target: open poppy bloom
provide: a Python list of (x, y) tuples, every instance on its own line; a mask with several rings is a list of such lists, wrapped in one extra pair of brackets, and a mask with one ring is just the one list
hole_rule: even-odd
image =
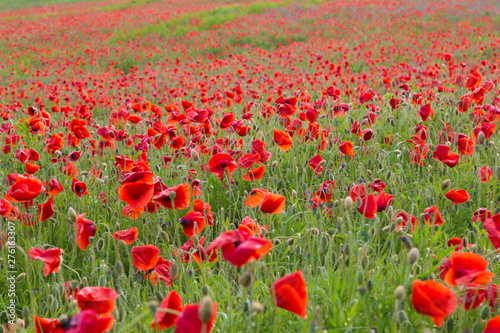
[(251, 208), (253, 208), (260, 205), (260, 210), (265, 213), (272, 214), (278, 214), (282, 212), (284, 208), (285, 204), (285, 197), (281, 195), (272, 193), (266, 190), (262, 189), (253, 189), (249, 194), (245, 202), (245, 205)]
[(483, 333), (496, 333), (500, 332), (500, 315), (499, 315), (489, 320)]
[(488, 263), (483, 257), (478, 254), (467, 252), (453, 252), (451, 255), (450, 260), (446, 262), (440, 274), (446, 284), (452, 287), (469, 283), (481, 284), (485, 284), (489, 283), (494, 274), (486, 271)]
[(266, 168), (265, 165), (261, 165), (260, 167), (254, 168), (250, 170), (243, 175), (243, 179), (246, 181), (251, 181), (258, 180), (262, 179), (265, 173)]
[(415, 280), (412, 287), (412, 294), (411, 301), (413, 306), (416, 311), (424, 315), (429, 316), (434, 320), (435, 325), (441, 327), (445, 318), (455, 312), (457, 305), (457, 299), (455, 293), (451, 290), (435, 281), (429, 280), (425, 281)]
[(445, 221), (442, 217), (440, 212), (436, 205), (434, 205), (434, 206), (426, 208), (424, 211), (424, 221), (426, 224), (435, 225), (442, 225)]
[(272, 247), (271, 241), (260, 237), (255, 237), (251, 229), (241, 224), (238, 229), (239, 230), (227, 231), (217, 237), (210, 245), (205, 252), (210, 253), (217, 248), (221, 249), (224, 258), (235, 266), (240, 267), (248, 263), (259, 259), (268, 253)]
[(300, 270), (299, 271), (284, 277), (277, 281), (274, 285), (274, 296), (278, 307), (296, 314), (305, 319), (307, 318), (306, 310), (308, 301), (306, 284), (304, 279)]
[(260, 159), (260, 155), (258, 154), (245, 154), (239, 158), (238, 161), (239, 166), (243, 169), (247, 169), (252, 167), (254, 163), (258, 162)]
[(487, 219), (484, 223), (484, 227), (486, 230), (489, 238), (495, 249), (499, 249), (500, 247), (500, 214), (497, 214), (493, 216), (492, 217), (490, 212), (491, 217)]
[(391, 195), (384, 192), (386, 191), (382, 191), (377, 195), (375, 197), (377, 209), (377, 212), (381, 212), (387, 209), (390, 205), (393, 199), (393, 195)]
[(129, 245), (133, 243), (137, 239), (138, 235), (138, 231), (137, 227), (133, 227), (133, 228), (125, 230), (118, 231), (114, 233), (113, 234), (113, 238), (119, 240), (123, 241), (126, 245)]
[(460, 299), (460, 304), (462, 304), (465, 310), (468, 311), (475, 309), (488, 298), (488, 289), (484, 286), (470, 283), (465, 286), (465, 292)]
[(53, 197), (50, 197), (47, 201), (46, 203), (38, 205), (39, 219), (40, 222), (43, 222), (50, 218), (54, 214), (53, 205)]
[(452, 188), (450, 191), (445, 194), (446, 197), (456, 205), (466, 202), (470, 197), (470, 195), (463, 189), (456, 191)]
[(18, 202), (23, 202), (30, 201), (34, 199), (45, 190), (45, 188), (40, 180), (32, 176), (28, 175), (17, 175), (12, 185), (8, 191), (5, 195), (5, 199), (15, 203)]
[(290, 150), (293, 144), (293, 140), (291, 136), (286, 132), (280, 131), (276, 129), (274, 129), (274, 141), (278, 146), (281, 150), (286, 151)]
[(191, 211), (184, 216), (179, 220), (183, 228), (183, 232), (187, 237), (191, 237), (200, 233), (204, 229), (205, 225), (205, 219), (201, 212)]
[(433, 118), (435, 114), (435, 111), (431, 108), (431, 104), (429, 103), (424, 105), (420, 108), (419, 113), (422, 119), (422, 121), (425, 121), (430, 118), (429, 117)]
[(473, 154), (475, 150), (475, 143), (473, 138), (469, 138), (467, 135), (460, 133), (458, 135), (457, 144), (460, 154), (464, 155), (469, 156)]
[(484, 166), (479, 169), (479, 176), (482, 183), (485, 183), (492, 178), (492, 170), (489, 168), (485, 166)]
[(47, 194), (51, 195), (52, 196), (56, 196), (64, 190), (64, 188), (60, 182), (55, 179), (51, 179), (46, 186), (47, 188)]
[(44, 276), (48, 276), (52, 272), (57, 273), (59, 269), (59, 266), (61, 262), (61, 255), (62, 251), (58, 248), (54, 248), (46, 250), (43, 250), (39, 248), (31, 248), (29, 251), (29, 255), (32, 260), (42, 260), (44, 263)]
[(439, 144), (441, 145), (438, 145), (433, 153), (433, 158), (438, 160), (442, 162), (451, 168), (455, 167), (458, 163), (460, 158), (460, 155), (455, 153), (450, 153), (450, 147), (443, 145)]
[(134, 219), (138, 218), (144, 211), (145, 207), (152, 199), (154, 192), (154, 176), (152, 172), (146, 171), (140, 171), (132, 174), (123, 180), (122, 184), (118, 190), (118, 194), (121, 200), (125, 201), (129, 205), (129, 209), (127, 212), (132, 213), (131, 216)]
[(212, 157), (209, 161), (209, 166), (210, 172), (214, 173), (221, 181), (223, 181), (225, 172), (226, 170), (231, 180), (232, 173), (239, 167), (234, 160), (229, 154), (219, 153), (212, 156)]
[(111, 314), (115, 307), (115, 301), (118, 297), (118, 293), (114, 290), (109, 288), (99, 287), (85, 287), (76, 294), (75, 299), (77, 300), (78, 306), (81, 310), (93, 309), (94, 311), (102, 316), (107, 316)]
[(97, 229), (93, 221), (83, 218), (87, 213), (77, 215), (77, 220), (75, 224), (75, 230), (77, 233), (77, 237), (76, 239), (78, 247), (84, 252), (90, 243), (89, 238), (94, 237)]
[(184, 183), (173, 187), (165, 189), (153, 198), (154, 201), (166, 208), (171, 209), (184, 209), (188, 208), (190, 203), (191, 197), (191, 193), (189, 185), (190, 184)]
[(33, 316), (33, 321), (35, 328), (35, 333), (64, 333), (65, 329), (60, 325), (59, 319), (45, 318), (41, 318), (37, 316)]
[(480, 221), (484, 223), (487, 219), (492, 217), (492, 215), (490, 211), (485, 208), (478, 208), (473, 214), (472, 218), (472, 222), (476, 222)]
[(68, 329), (63, 332), (70, 333), (82, 333), (84, 332), (101, 333), (110, 331), (113, 327), (114, 321), (114, 316), (99, 316), (97, 312), (93, 309), (88, 309), (80, 312), (74, 315), (71, 319)]
[(209, 333), (212, 331), (217, 315), (217, 303), (214, 302), (212, 305), (212, 316), (206, 324), (205, 330), (202, 330), (203, 324), (199, 318), (199, 304), (186, 304), (182, 311), (177, 319), (175, 333)]
[[(367, 218), (369, 219), (373, 219), (378, 211), (378, 207), (376, 199), (374, 194), (372, 193), (367, 196), (362, 198), (361, 206), (357, 207), (358, 212), (362, 214)], [(381, 202), (381, 209), (384, 203), (385, 205), (386, 203), (385, 201), (383, 204)], [(382, 196), (382, 200), (384, 200), (383, 198)]]
[(77, 179), (73, 178), (71, 187), (73, 192), (79, 197), (81, 197), (85, 195), (88, 195), (89, 193), (87, 189), (87, 186), (85, 182), (78, 181)]
[(182, 300), (179, 294), (173, 289), (163, 300), (160, 304), (158, 309), (155, 314), (153, 321), (151, 323), (151, 327), (155, 330), (163, 330), (173, 326), (176, 322), (179, 314), (163, 312), (158, 310), (166, 310), (168, 309), (180, 312), (182, 311)]
[(344, 154), (349, 156), (354, 157), (355, 155), (353, 148), (353, 144), (349, 141), (346, 141), (339, 146), (340, 151)]
[(151, 245), (145, 245), (143, 246), (135, 246), (132, 250), (132, 263), (138, 271), (149, 271), (155, 267), (160, 258), (159, 253), (160, 253), (159, 249), (155, 246)]

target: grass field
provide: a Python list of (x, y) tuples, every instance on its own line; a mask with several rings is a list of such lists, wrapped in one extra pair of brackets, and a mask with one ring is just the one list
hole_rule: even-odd
[(499, 332), (500, 320), (496, 283), (500, 274), (500, 145), (495, 129), (500, 118), (498, 3), (490, 1), (321, 0), (206, 0), (0, 1), (0, 216), (0, 332), (184, 332)]

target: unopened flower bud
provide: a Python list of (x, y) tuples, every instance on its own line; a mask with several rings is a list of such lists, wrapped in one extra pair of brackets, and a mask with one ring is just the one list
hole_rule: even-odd
[(198, 314), (200, 319), (202, 323), (206, 323), (211, 319), (213, 312), (213, 302), (211, 298), (207, 294), (202, 300), (200, 304)]
[(400, 285), (395, 289), (394, 294), (395, 299), (400, 300), (402, 300), (405, 296), (406, 292), (404, 286)]
[(441, 184), (441, 190), (443, 191), (447, 189), (451, 186), (451, 180), (449, 179), (444, 180)]
[(416, 248), (412, 248), (408, 253), (407, 258), (408, 262), (410, 265), (414, 265), (419, 259), (420, 254), (418, 249)]
[(353, 206), (354, 203), (353, 202), (352, 198), (349, 196), (344, 199), (344, 207), (346, 210), (350, 210)]
[(68, 210), (68, 215), (70, 219), (73, 223), (76, 223), (77, 219), (77, 215), (75, 210), (71, 207)]
[(245, 272), (239, 276), (238, 282), (239, 284), (240, 285), (245, 288), (249, 288), (252, 285), (253, 281), (253, 276), (251, 273)]

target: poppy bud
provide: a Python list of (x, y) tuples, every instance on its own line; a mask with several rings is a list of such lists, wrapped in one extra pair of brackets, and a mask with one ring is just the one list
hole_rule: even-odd
[(343, 252), (345, 256), (349, 256), (350, 252), (350, 248), (349, 244), (345, 244), (343, 248)]
[(68, 210), (68, 215), (70, 219), (73, 223), (76, 223), (77, 217), (77, 215), (75, 211), (71, 206)]
[(363, 256), (361, 261), (361, 265), (363, 269), (365, 269), (368, 267), (369, 261), (368, 263), (368, 258), (367, 256)]
[(104, 184), (107, 184), (109, 181), (109, 177), (108, 176), (104, 176), (102, 180)]
[(356, 280), (358, 284), (358, 285), (362, 285), (364, 282), (364, 275), (362, 271), (358, 271), (356, 276)]
[(407, 260), (410, 265), (414, 265), (419, 259), (420, 254), (418, 249), (417, 248), (413, 248), (408, 252), (407, 259)]
[(102, 239), (99, 239), (97, 243), (97, 247), (98, 251), (103, 251), (105, 244), (104, 239), (100, 238)]
[(179, 270), (179, 268), (177, 264), (175, 262), (170, 268), (170, 274), (172, 279), (175, 279), (177, 277)]
[(399, 217), (395, 220), (395, 224), (398, 225), (402, 223), (403, 221), (403, 217), (399, 216), (401, 217)]
[(484, 320), (488, 319), (490, 312), (490, 310), (488, 306), (483, 306), (482, 311), (481, 309), (480, 316), (482, 320)]
[(356, 207), (359, 208), (362, 206), (362, 201), (361, 197), (358, 196), (356, 200)]
[(447, 323), (447, 330), (448, 332), (452, 332), (454, 327), (454, 322), (452, 318), (448, 318)]
[(358, 291), (363, 298), (366, 294), (366, 288), (364, 287), (360, 287), (358, 290)]
[(312, 228), (311, 230), (311, 234), (316, 237), (319, 236), (320, 232), (321, 231), (317, 228)]
[(427, 169), (429, 173), (431, 173), (433, 168), (432, 169), (432, 165), (428, 165)]
[(124, 271), (124, 268), (122, 262), (118, 260), (118, 261), (115, 262), (114, 266), (114, 270), (117, 275), (122, 275)]
[(30, 310), (28, 306), (23, 306), (22, 311), (22, 317), (25, 321), (29, 321), (30, 317)]
[(276, 168), (278, 164), (278, 162), (276, 161), (274, 161), (271, 166), (274, 168)]
[(477, 138), (478, 138), (478, 142), (480, 145), (484, 145), (486, 141), (486, 139), (484, 133), (481, 131), (480, 131)]
[(297, 192), (294, 190), (292, 190), (292, 197), (295, 201), (297, 197)]
[(118, 222), (115, 223), (115, 228), (116, 230), (120, 230), (120, 223)]
[(103, 287), (106, 285), (107, 281), (105, 275), (100, 275), (98, 281), (98, 286)]
[(289, 238), (287, 241), (287, 245), (290, 247), (291, 246), (293, 246), (294, 242), (294, 238)]
[(175, 191), (171, 191), (170, 190), (169, 195), (170, 200), (174, 200), (176, 196), (176, 192)]
[(349, 196), (344, 199), (344, 207), (346, 210), (350, 210), (353, 206), (354, 203), (353, 202), (352, 198)]
[(263, 306), (258, 302), (254, 301), (255, 302), (252, 302), (250, 307), (250, 311), (254, 316), (263, 312), (264, 310)]
[(198, 314), (200, 319), (202, 323), (206, 323), (211, 319), (213, 312), (213, 302), (210, 296), (205, 296), (202, 300), (200, 304)]
[(441, 184), (441, 190), (443, 191), (447, 189), (451, 186), (451, 180), (449, 179), (444, 180)]
[(371, 292), (373, 288), (373, 283), (370, 279), (367, 283), (367, 288), (368, 292)]
[(400, 323), (404, 323), (402, 322), (408, 321), (408, 318), (404, 310), (400, 310), (398, 313), (398, 322)]
[(202, 287), (202, 294), (203, 296), (207, 296), (209, 291), (208, 287), (205, 285)]
[(413, 249), (413, 244), (410, 237), (406, 235), (404, 236), (402, 236), (401, 239), (402, 242), (407, 251), (411, 251), (412, 247)]
[(26, 276), (26, 273), (22, 272), (24, 273), (19, 274), (16, 279), (16, 282), (20, 282), (24, 280)]
[(483, 325), (481, 321), (477, 321), (473, 326), (472, 329), (472, 333), (479, 333), (483, 332)]
[(404, 286), (400, 285), (395, 289), (394, 294), (395, 299), (400, 300), (402, 300), (405, 296), (406, 291), (405, 290)]
[(146, 304), (151, 314), (154, 316), (158, 307), (158, 301), (156, 300), (151, 300), (146, 303)]
[(371, 170), (367, 170), (367, 173), (370, 178), (372, 175), (372, 174)]
[(280, 240), (276, 238), (276, 239), (273, 240), (273, 245), (276, 246), (282, 243), (281, 242)]
[(386, 178), (387, 180), (391, 178), (390, 177), (392, 176), (392, 174), (389, 170), (386, 175)]
[(197, 151), (195, 150), (191, 150), (190, 155), (191, 159), (196, 162), (199, 160), (199, 155)]
[(335, 252), (332, 252), (331, 256), (332, 260), (332, 265), (335, 265), (337, 258), (337, 256)]
[(252, 285), (253, 281), (253, 275), (247, 272), (245, 272), (239, 276), (238, 282), (239, 284), (240, 285), (245, 288), (249, 288)]

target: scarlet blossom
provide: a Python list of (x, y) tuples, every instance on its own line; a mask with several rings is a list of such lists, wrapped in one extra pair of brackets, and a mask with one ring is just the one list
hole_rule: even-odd
[(359, 213), (363, 215), (367, 218), (372, 220), (375, 216), (377, 212), (378, 208), (377, 202), (374, 194), (372, 192), (371, 194), (367, 196), (362, 198), (362, 200), (361, 204), (357, 209)]
[(239, 167), (234, 160), (229, 154), (219, 153), (212, 156), (212, 157), (209, 161), (209, 166), (210, 172), (214, 173), (221, 181), (224, 179), (224, 174), (226, 170), (231, 180), (232, 173)]
[(138, 218), (144, 211), (145, 207), (151, 200), (154, 194), (154, 176), (152, 172), (146, 171), (140, 171), (132, 174), (123, 180), (122, 184), (118, 190), (118, 194), (121, 200), (125, 201), (128, 205), (131, 216), (134, 219)]
[(285, 206), (285, 197), (281, 195), (272, 193), (266, 190), (262, 189), (253, 189), (249, 194), (245, 202), (245, 205), (251, 208), (253, 208), (260, 205), (260, 210), (265, 213), (272, 214), (278, 214), (282, 212)]
[(26, 164), (25, 162), (26, 172), (31, 175), (32, 175), (36, 173), (41, 167), (42, 166), (37, 166), (32, 164), (28, 162)]
[(172, 285), (172, 278), (170, 274), (170, 269), (172, 265), (172, 262), (165, 260), (160, 256), (158, 260), (153, 269), (153, 272), (149, 275), (149, 279), (150, 279), (156, 287), (158, 280), (163, 281), (168, 288)]
[(435, 281), (429, 280), (425, 281), (415, 280), (412, 286), (412, 294), (411, 301), (413, 306), (416, 311), (424, 315), (431, 317), (437, 326), (441, 327), (445, 318), (452, 314), (457, 309), (457, 299), (455, 293), (451, 290)]
[(132, 263), (138, 271), (148, 271), (154, 268), (160, 259), (159, 253), (160, 253), (159, 249), (155, 246), (151, 245), (145, 245), (143, 246), (135, 246), (132, 250)]
[(29, 162), (30, 161), (39, 161), (40, 156), (39, 155), (34, 149), (30, 148), (31, 149), (23, 149), (25, 150), (18, 149), (15, 154), (15, 158), (19, 160), (20, 162), (25, 163)]
[(307, 286), (300, 270), (278, 280), (273, 286), (275, 300), (278, 307), (296, 314), (305, 319), (307, 318), (306, 310), (308, 301)]
[(380, 179), (375, 179), (373, 182), (368, 185), (368, 188), (372, 188), (375, 192), (381, 192), (386, 188), (386, 184)]
[(329, 203), (332, 199), (334, 189), (335, 191), (336, 185), (336, 180), (332, 181), (328, 180), (320, 185), (320, 189), (314, 194), (319, 198), (320, 203)]
[(63, 333), (66, 331), (65, 330), (60, 323), (59, 319), (46, 318), (42, 318), (37, 316), (33, 316), (33, 320), (35, 328), (35, 333)]
[(490, 212), (490, 217), (486, 219), (484, 223), (484, 227), (487, 232), (489, 238), (491, 242), (495, 249), (499, 249), (500, 247), (500, 214), (498, 214), (491, 216)]
[(481, 73), (476, 69), (477, 70), (472, 71), (467, 77), (465, 85), (465, 88), (469, 90), (474, 90), (478, 87), (479, 87), (483, 80), (483, 77)]
[(188, 183), (184, 183), (179, 185), (178, 185), (164, 190), (154, 197), (153, 200), (162, 206), (169, 209), (185, 209), (189, 206), (191, 198), (191, 192)]
[(187, 237), (191, 237), (200, 233), (204, 229), (205, 225), (205, 219), (202, 213), (194, 211), (190, 211), (179, 220), (183, 228), (183, 232)]
[(266, 143), (260, 140), (254, 140), (253, 142), (252, 140), (252, 145), (251, 154), (259, 154), (260, 158), (259, 163), (264, 163), (269, 160), (272, 155), (272, 153), (265, 151), (266, 145)]
[(500, 315), (495, 317), (494, 317), (489, 320), (483, 333), (496, 333), (500, 332)]
[(77, 215), (77, 219), (75, 223), (75, 230), (77, 233), (76, 241), (79, 248), (84, 252), (88, 246), (90, 242), (89, 238), (94, 237), (97, 229), (93, 221), (83, 218), (87, 214), (85, 213)]
[(469, 283), (481, 284), (485, 284), (489, 283), (494, 274), (486, 271), (488, 263), (483, 257), (478, 254), (467, 252), (452, 252), (450, 259), (443, 267), (440, 274), (446, 284), (452, 287)]
[(260, 155), (258, 154), (245, 154), (239, 158), (238, 161), (239, 166), (243, 169), (247, 169), (252, 167), (254, 163), (258, 162), (260, 158)]
[(39, 219), (40, 222), (43, 222), (52, 217), (54, 213), (53, 206), (53, 197), (50, 197), (47, 201), (46, 203), (38, 205)]
[(261, 165), (261, 166), (252, 169), (248, 171), (243, 175), (243, 179), (246, 181), (253, 181), (262, 179), (265, 173), (266, 168), (265, 165)]
[(488, 218), (492, 217), (492, 215), (490, 211), (485, 208), (478, 208), (473, 214), (472, 218), (472, 222), (476, 222), (480, 221), (484, 223)]
[(488, 298), (488, 289), (484, 286), (470, 283), (465, 285), (465, 292), (461, 298), (460, 297), (460, 302), (463, 306), (466, 311), (469, 311), (475, 309)]
[(61, 262), (61, 255), (62, 251), (58, 248), (54, 248), (45, 250), (38, 248), (31, 248), (29, 251), (29, 255), (32, 260), (42, 260), (44, 263), (44, 276), (48, 276), (52, 272), (57, 273), (59, 269), (59, 266)]
[(408, 222), (410, 222), (411, 231), (415, 231), (415, 225), (419, 225), (419, 223), (416, 217), (404, 211), (402, 211), (397, 214), (396, 215), (392, 221), (393, 222), (395, 222), (398, 218), (402, 218), (402, 222), (398, 225), (397, 224), (396, 230), (405, 228), (404, 229), (408, 232), (410, 229), (408, 229)]
[(293, 144), (293, 140), (291, 136), (286, 132), (283, 132), (276, 129), (274, 129), (274, 141), (278, 146), (281, 150), (286, 151), (290, 150)]
[(89, 193), (87, 189), (87, 186), (85, 182), (78, 181), (77, 179), (73, 178), (72, 183), (72, 191), (79, 197), (81, 197), (85, 195), (88, 195)]
[(377, 207), (377, 212), (381, 212), (387, 209), (387, 207), (389, 207), (393, 199), (393, 195), (388, 194), (383, 191), (377, 195), (376, 194), (375, 199)]
[(492, 170), (489, 168), (485, 166), (484, 166), (479, 169), (479, 176), (482, 183), (485, 183), (492, 178)]
[(192, 305), (187, 303), (177, 319), (175, 333), (209, 333), (212, 331), (217, 315), (217, 303), (213, 302), (212, 305), (212, 316), (206, 324), (204, 330), (203, 327), (204, 326), (199, 317), (199, 304)]
[(85, 332), (100, 333), (107, 332), (111, 330), (113, 326), (114, 322), (114, 317), (110, 316), (99, 316), (97, 312), (93, 309), (88, 309), (80, 312), (74, 315), (71, 319), (68, 329), (63, 332), (68, 333), (81, 333)]
[(433, 158), (438, 160), (442, 162), (451, 168), (455, 167), (458, 163), (460, 157), (459, 154), (454, 153), (450, 153), (450, 147), (443, 145), (439, 144), (441, 145), (438, 145), (433, 153)]
[(114, 290), (109, 288), (99, 287), (85, 287), (77, 293), (75, 298), (77, 301), (78, 307), (82, 310), (93, 309), (94, 311), (102, 316), (107, 316), (111, 314), (115, 307), (115, 301), (118, 297), (118, 293)]
[(433, 116), (434, 118), (435, 112), (431, 107), (431, 104), (429, 103), (424, 105), (420, 108), (419, 113), (422, 119), (422, 121), (425, 121), (429, 119), (429, 116), (432, 120)]
[(458, 134), (457, 144), (460, 154), (464, 155), (469, 156), (473, 154), (475, 150), (475, 143), (473, 138), (470, 138), (466, 135), (459, 133), (461, 134)]
[(125, 230), (118, 231), (113, 233), (113, 238), (119, 240), (123, 241), (126, 245), (130, 245), (130, 244), (134, 243), (138, 236), (138, 231), (137, 227), (133, 227), (133, 228)]
[(240, 225), (238, 229), (239, 230), (227, 231), (217, 237), (210, 245), (205, 252), (210, 253), (217, 248), (220, 248), (225, 259), (235, 266), (240, 267), (248, 263), (259, 259), (268, 253), (272, 247), (272, 242), (261, 237), (255, 237), (251, 229), (244, 225)]
[(344, 154), (353, 157), (355, 156), (355, 154), (353, 150), (353, 144), (349, 141), (347, 141), (343, 143), (339, 146), (340, 151)]
[(5, 195), (5, 200), (7, 200), (15, 203), (18, 202), (23, 202), (30, 201), (34, 199), (45, 190), (45, 188), (40, 180), (32, 176), (28, 175), (17, 175), (12, 185), (8, 191)]
[(314, 170), (316, 175), (318, 175), (319, 172), (323, 171), (323, 169), (322, 165), (320, 165), (322, 161), (324, 161), (320, 153), (309, 160), (309, 167), (313, 170)]
[(179, 294), (173, 289), (163, 300), (160, 304), (158, 311), (156, 311), (154, 318), (151, 324), (152, 329), (157, 330), (163, 330), (172, 327), (176, 322), (179, 314), (172, 313), (168, 313), (160, 310), (173, 310), (178, 312), (182, 312), (182, 300)]
[(360, 104), (363, 104), (373, 99), (373, 94), (372, 94), (368, 92), (365, 92), (361, 94), (360, 99)]
[(87, 123), (85, 120), (81, 119), (73, 119), (70, 124), (70, 128), (71, 132), (75, 135), (76, 138), (80, 139), (89, 138), (91, 137), (90, 133), (86, 127)]
[(68, 156), (69, 160), (75, 162), (79, 160), (82, 154), (82, 151), (75, 151), (71, 152)]
[(466, 202), (470, 197), (470, 195), (463, 189), (456, 191), (452, 188), (450, 191), (445, 194), (446, 198), (453, 202), (456, 205)]
[(191, 182), (191, 186), (192, 196), (196, 197), (202, 195), (201, 185), (201, 181), (199, 179), (195, 179)]
[(442, 225), (445, 221), (442, 217), (440, 212), (436, 205), (434, 205), (434, 206), (426, 208), (424, 211), (424, 221), (426, 224), (435, 225)]

